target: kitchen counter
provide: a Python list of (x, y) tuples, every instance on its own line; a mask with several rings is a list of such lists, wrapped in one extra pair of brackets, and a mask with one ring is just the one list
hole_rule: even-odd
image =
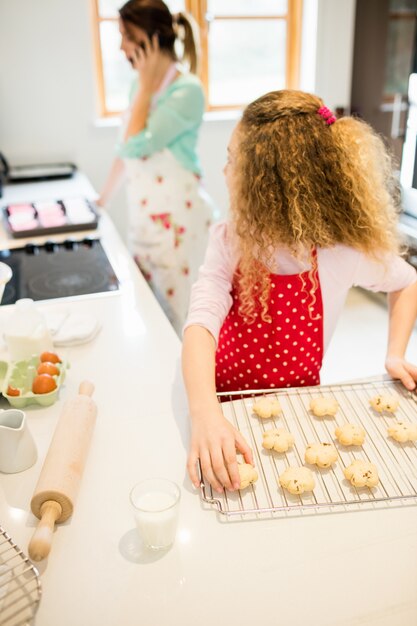
[[(36, 465), (21, 474), (0, 475), (0, 522), (25, 551), (37, 521), (30, 512), (29, 504), (63, 401), (76, 395), (79, 382), (87, 378), (95, 384), (94, 398), (98, 407), (98, 418), (74, 514), (67, 522), (57, 527), (50, 557), (38, 565), (44, 591), (35, 626), (190, 626), (276, 624), (299, 626), (305, 623), (324, 626), (414, 626), (417, 622), (417, 506), (404, 506), (379, 510), (242, 522), (221, 522), (215, 511), (205, 509), (185, 473), (188, 426), (185, 396), (180, 378), (180, 342), (131, 259), (109, 219), (104, 215), (100, 226), (103, 242), (122, 284), (119, 292), (64, 301), (73, 311), (94, 314), (101, 322), (101, 331), (91, 343), (58, 351), (72, 363), (57, 403), (49, 408), (27, 407), (28, 423), (37, 445), (39, 457)], [(182, 487), (178, 540), (169, 552), (154, 553), (144, 550), (138, 541), (129, 504), (129, 491), (136, 481), (155, 476), (172, 478)], [(0, 327), (13, 309), (0, 306)], [(58, 300), (37, 305), (42, 309), (57, 306)], [(9, 406), (1, 399), (0, 409)]]

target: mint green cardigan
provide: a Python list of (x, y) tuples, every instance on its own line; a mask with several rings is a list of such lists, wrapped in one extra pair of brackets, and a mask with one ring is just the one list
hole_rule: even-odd
[(198, 137), (198, 131), (202, 122), (205, 105), (204, 96), (200, 80), (195, 75), (188, 73), (180, 76), (168, 86), (158, 99), (155, 109), (151, 111), (148, 117), (146, 127), (138, 133), (128, 138), (126, 142), (118, 145), (116, 149), (117, 155), (122, 158), (134, 159), (149, 156), (167, 147), (184, 168), (197, 174), (201, 174), (201, 169), (196, 149)]

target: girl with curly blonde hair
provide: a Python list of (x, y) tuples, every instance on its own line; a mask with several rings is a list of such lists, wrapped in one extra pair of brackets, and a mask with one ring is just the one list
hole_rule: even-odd
[(406, 361), (404, 355), (417, 313), (417, 278), (415, 270), (401, 258), (397, 226), (399, 196), (390, 158), (381, 139), (362, 121), (348, 116), (337, 120), (319, 97), (298, 91), (284, 90), (266, 94), (249, 105), (231, 137), (225, 173), (230, 199), (230, 219), (213, 226), (204, 264), (193, 288), (189, 313), (184, 332), (183, 369), (192, 423), (192, 434), (188, 468), (192, 482), (197, 486), (196, 461), (200, 460), (204, 475), (216, 490), (239, 488), (240, 483), (236, 459), (236, 448), (250, 464), (253, 456), (242, 435), (223, 417), (215, 392), (318, 385), (323, 356), (333, 333), (349, 289), (355, 286), (388, 293), (389, 311), (389, 332), (386, 369), (393, 378), (398, 378), (410, 390), (416, 387), (417, 368)]

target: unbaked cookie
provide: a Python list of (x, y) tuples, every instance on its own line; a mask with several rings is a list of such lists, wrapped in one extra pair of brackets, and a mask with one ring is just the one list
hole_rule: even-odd
[(300, 495), (305, 492), (312, 491), (315, 486), (314, 476), (310, 469), (303, 467), (288, 467), (279, 477), (279, 484), (293, 495)]
[(282, 428), (278, 429), (272, 429), (267, 431), (263, 433), (263, 440), (262, 444), (263, 448), (270, 450), (272, 449), (278, 452), (285, 452), (294, 445), (294, 436), (289, 432)]
[(328, 468), (336, 461), (338, 456), (336, 448), (333, 444), (324, 442), (325, 443), (313, 443), (308, 445), (305, 452), (305, 462), (310, 464), (314, 464), (322, 468)]
[(339, 406), (338, 402), (334, 399), (328, 396), (321, 396), (316, 398), (315, 398), (310, 401), (310, 409), (314, 415), (318, 417), (322, 417), (327, 415), (331, 416), (335, 416), (338, 410)]
[(371, 398), (370, 401), (371, 407), (376, 411), (380, 413), (385, 412), (395, 413), (398, 407), (399, 403), (399, 399), (396, 395), (384, 394), (380, 394), (382, 395), (377, 395)]
[(377, 485), (379, 481), (378, 471), (375, 465), (370, 462), (359, 459), (355, 459), (351, 464), (344, 469), (345, 478), (349, 480), (354, 487), (373, 487)]
[(395, 424), (388, 428), (388, 435), (392, 438), (398, 442), (403, 443), (411, 441), (417, 441), (417, 424), (409, 422), (397, 421)]
[(254, 467), (251, 464), (243, 463), (238, 464), (238, 469), (240, 477), (240, 485), (239, 489), (244, 489), (258, 480), (258, 474)]
[(338, 440), (340, 444), (347, 446), (356, 445), (362, 445), (364, 441), (365, 437), (365, 431), (363, 427), (358, 425), (349, 423), (345, 423), (335, 429), (335, 435)]
[(282, 409), (278, 399), (270, 396), (263, 396), (255, 401), (252, 408), (253, 412), (259, 417), (264, 419), (277, 416), (282, 412)]

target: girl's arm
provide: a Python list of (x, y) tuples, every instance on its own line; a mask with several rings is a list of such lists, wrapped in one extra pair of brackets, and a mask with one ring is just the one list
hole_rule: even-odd
[(388, 294), (389, 313), (389, 333), (386, 362), (385, 365), (388, 372), (393, 378), (400, 379), (403, 384), (407, 389), (412, 390), (416, 387), (417, 375), (417, 367), (406, 361), (404, 357), (409, 339), (415, 322), (417, 317), (417, 281), (400, 290), (392, 292)]
[(105, 207), (110, 201), (113, 196), (117, 191), (121, 185), (123, 181), (125, 173), (124, 163), (121, 158), (116, 157), (113, 162), (107, 178), (99, 198), (96, 202), (97, 205), (101, 207)]
[(190, 448), (187, 466), (191, 480), (195, 487), (199, 487), (199, 481), (196, 469), (196, 464), (199, 458), (204, 475), (215, 490), (222, 493), (223, 487), (231, 490), (240, 488), (240, 480), (236, 457), (236, 450), (242, 453), (247, 463), (253, 463), (252, 452), (241, 434), (224, 417), (216, 396), (215, 375), (215, 341), (210, 332), (201, 326), (194, 325), (188, 327), (184, 332), (182, 357), (183, 375), (187, 392), (192, 427)]

